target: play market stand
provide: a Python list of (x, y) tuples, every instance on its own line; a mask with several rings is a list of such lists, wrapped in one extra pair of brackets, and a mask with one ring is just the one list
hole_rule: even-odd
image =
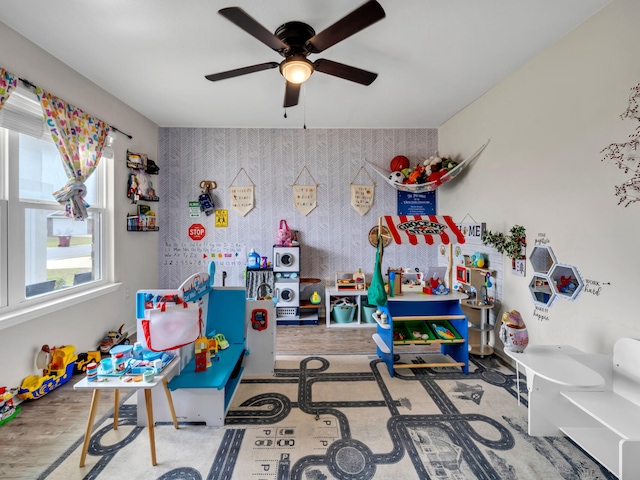
[[(394, 376), (394, 368), (460, 367), (464, 373), (468, 374), (468, 320), (461, 308), (460, 301), (468, 296), (448, 289), (445, 294), (426, 294), (421, 287), (404, 288), (402, 295), (388, 296), (387, 305), (377, 307), (388, 317), (386, 322), (377, 316), (375, 317), (378, 324), (376, 333), (372, 336), (377, 346), (377, 354), (386, 364), (390, 375)], [(465, 238), (450, 216), (422, 215), (424, 216), (380, 216), (378, 229), (380, 233), (384, 222), (394, 243), (398, 244), (407, 243), (418, 247), (439, 242), (449, 247), (448, 286), (452, 287), (452, 242), (465, 243)], [(407, 364), (394, 364), (396, 354), (402, 351), (401, 347), (409, 345), (440, 345), (440, 354), (429, 353), (431, 360)], [(420, 356), (426, 359), (426, 354)]]
[[(387, 314), (387, 324), (375, 317), (378, 325), (373, 338), (377, 346), (377, 353), (387, 366), (390, 376), (394, 376), (394, 369), (405, 368), (461, 367), (464, 374), (468, 374), (467, 318), (461, 310), (460, 301), (467, 296), (456, 292), (445, 295), (427, 295), (416, 289), (416, 291), (407, 290), (402, 296), (389, 298), (387, 306), (378, 307), (382, 312)], [(404, 347), (418, 345), (440, 345), (440, 353), (427, 352), (419, 356), (427, 361), (407, 364), (394, 364), (394, 355), (401, 354)]]

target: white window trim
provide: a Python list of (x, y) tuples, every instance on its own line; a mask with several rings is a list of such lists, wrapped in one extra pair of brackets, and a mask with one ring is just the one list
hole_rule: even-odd
[(43, 302), (31, 305), (25, 306), (21, 304), (14, 310), (10, 307), (6, 307), (11, 311), (0, 315), (0, 330), (12, 327), (20, 324), (70, 307), (74, 305), (88, 301), (116, 291), (117, 291), (123, 283), (119, 282), (117, 283), (111, 283), (87, 290), (82, 290), (81, 287), (76, 287), (77, 291), (73, 293), (66, 293), (62, 295), (51, 294), (51, 297), (56, 297)]
[[(100, 210), (102, 214), (100, 225), (102, 231), (100, 244), (101, 254), (101, 279), (83, 285), (75, 286), (71, 292), (63, 290), (51, 292), (45, 296), (30, 298), (9, 306), (8, 302), (10, 298), (15, 298), (14, 290), (24, 293), (24, 244), (17, 246), (8, 241), (8, 232), (4, 230), (4, 225), (24, 231), (24, 209), (52, 204), (44, 201), (39, 206), (37, 201), (20, 201), (16, 189), (8, 189), (8, 185), (18, 183), (18, 174), (16, 169), (10, 169), (16, 178), (9, 179), (9, 172), (2, 171), (0, 177), (6, 180), (0, 183), (0, 219), (7, 219), (6, 224), (0, 221), (0, 254), (6, 269), (0, 269), (0, 284), (8, 286), (7, 290), (0, 288), (0, 331), (23, 323), (117, 291), (123, 283), (113, 281), (113, 224), (111, 220), (112, 212), (108, 209), (114, 205), (112, 199), (104, 196)], [(107, 183), (109, 175), (107, 165), (103, 165), (102, 180), (98, 186), (98, 195), (108, 192)], [(16, 248), (21, 252), (19, 265), (14, 268), (9, 252)], [(5, 149), (5, 158), (9, 148), (9, 137), (0, 135), (0, 148)], [(110, 134), (110, 141), (106, 147), (105, 156), (113, 156), (112, 142), (116, 137), (115, 132)], [(23, 90), (20, 96), (36, 98), (34, 93)], [(8, 272), (21, 272), (9, 283)], [(20, 208), (8, 209), (9, 202), (21, 204)], [(101, 162), (114, 160), (112, 158), (103, 158)], [(5, 195), (8, 191), (10, 198)], [(42, 136), (49, 136), (45, 132)]]

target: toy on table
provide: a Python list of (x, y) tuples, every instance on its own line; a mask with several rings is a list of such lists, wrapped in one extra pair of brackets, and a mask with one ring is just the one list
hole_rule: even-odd
[[(439, 278), (432, 277), (424, 283), (427, 283), (423, 288), (423, 293), (428, 294), (443, 294), (445, 288), (444, 285)], [(446, 292), (449, 293), (448, 288)]]
[(77, 354), (77, 359), (74, 365), (74, 373), (86, 373), (87, 364), (92, 363), (90, 362), (100, 363), (101, 359), (101, 353), (98, 351), (89, 351)]
[(106, 354), (115, 346), (121, 344), (129, 344), (128, 333), (122, 331), (124, 324), (122, 324), (117, 331), (109, 331), (99, 344), (98, 349), (101, 353)]
[(213, 365), (212, 359), (217, 357), (219, 346), (216, 336), (208, 337), (204, 336), (197, 339), (194, 344), (195, 362), (195, 372), (202, 372)]
[(389, 273), (389, 295), (390, 297), (394, 297), (395, 293), (395, 285), (396, 273), (392, 271), (390, 272)]
[[(75, 362), (77, 358), (75, 354), (75, 347), (70, 345), (50, 348), (46, 344), (38, 353), (36, 360), (37, 367), (43, 369), (43, 375), (35, 375), (27, 376), (23, 381), (18, 391), (18, 397), (24, 400), (40, 398), (69, 380), (73, 374)], [(40, 362), (50, 360), (43, 368)]]
[(201, 372), (206, 371), (207, 367), (211, 365), (209, 345), (207, 337), (201, 337), (196, 340), (194, 344), (195, 358), (195, 372)]

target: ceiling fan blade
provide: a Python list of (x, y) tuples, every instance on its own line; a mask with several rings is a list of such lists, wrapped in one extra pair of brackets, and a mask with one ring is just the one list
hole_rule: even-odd
[(286, 81), (286, 86), (283, 107), (285, 108), (292, 107), (298, 104), (299, 94), (300, 92), (301, 84), (294, 84)]
[(251, 66), (240, 68), (218, 73), (207, 75), (204, 77), (208, 80), (213, 81), (217, 81), (235, 77), (256, 72), (269, 69), (276, 68), (280, 65), (276, 62), (265, 62), (267, 63), (258, 64)]
[(340, 63), (324, 59), (318, 59), (313, 63), (315, 70), (327, 74), (357, 83), (368, 86), (377, 78), (378, 74)]
[(274, 50), (279, 52), (286, 50), (288, 46), (243, 10), (238, 7), (228, 7), (220, 10), (217, 12), (240, 28)]
[(319, 53), (360, 31), (385, 17), (385, 13), (381, 5), (375, 0), (370, 0), (323, 31), (317, 34), (306, 42), (306, 48), (312, 53)]

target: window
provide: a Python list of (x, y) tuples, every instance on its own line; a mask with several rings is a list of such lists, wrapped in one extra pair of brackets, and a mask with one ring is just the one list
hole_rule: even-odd
[[(35, 95), (19, 87), (12, 93), (0, 114), (0, 173), (0, 223), (0, 311), (39, 302), (44, 298), (76, 293), (82, 285), (103, 280), (104, 246), (103, 226), (105, 217), (104, 158), (86, 183), (89, 218), (82, 222), (65, 217), (63, 208), (52, 196), (53, 192), (64, 186), (67, 179), (58, 151), (44, 127), (42, 110)], [(104, 157), (110, 156), (112, 139), (110, 137)]]

